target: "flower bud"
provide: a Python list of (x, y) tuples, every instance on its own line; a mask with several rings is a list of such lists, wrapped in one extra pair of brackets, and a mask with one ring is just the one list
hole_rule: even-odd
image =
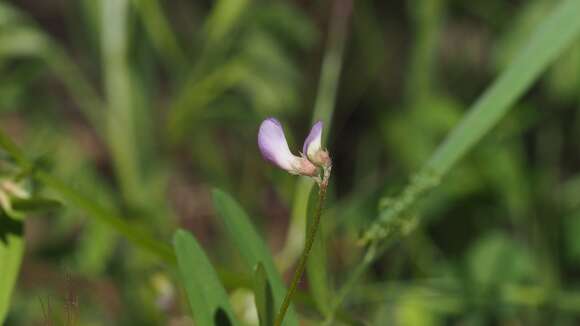
[(321, 148), (321, 142), (323, 126), (323, 121), (319, 121), (314, 124), (308, 136), (305, 141), (303, 148), (303, 151), (310, 161), (316, 165), (326, 168), (330, 167), (331, 163), (331, 160), (328, 152)]

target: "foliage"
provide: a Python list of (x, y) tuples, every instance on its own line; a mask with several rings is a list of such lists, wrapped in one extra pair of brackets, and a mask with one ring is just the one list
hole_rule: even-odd
[(576, 325), (580, 317), (580, 284), (577, 279), (580, 265), (580, 92), (580, 4), (579, 0), (489, 1), (324, 1), (320, 2), (243, 0), (190, 1), (128, 0), (66, 0), (58, 2), (0, 0), (0, 324), (131, 325), (272, 325), (298, 260), (317, 202), (312, 182), (271, 168), (261, 159), (256, 143), (258, 124), (269, 115), (283, 120), (293, 149), (315, 120), (325, 121), (324, 141), (333, 159), (333, 173), (317, 239), (284, 325), (343, 324), (349, 325), (528, 324)]

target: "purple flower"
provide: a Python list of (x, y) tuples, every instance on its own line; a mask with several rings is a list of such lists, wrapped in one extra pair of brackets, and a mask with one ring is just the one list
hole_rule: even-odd
[(313, 126), (303, 145), (303, 152), (307, 157), (311, 159), (311, 158), (315, 157), (316, 153), (321, 150), (321, 142), (323, 125), (323, 121), (317, 121)]
[(311, 162), (318, 166), (323, 167), (327, 169), (331, 166), (331, 162), (330, 157), (327, 151), (321, 148), (321, 144), (323, 125), (323, 121), (317, 121), (313, 126), (308, 136), (305, 141), (303, 148), (303, 152)]
[(267, 160), (290, 173), (309, 176), (315, 176), (317, 173), (317, 168), (307, 159), (303, 157), (299, 157), (292, 154), (289, 148), (281, 125), (279, 121), (273, 118), (268, 118), (261, 123), (258, 135), (258, 144), (263, 157)]

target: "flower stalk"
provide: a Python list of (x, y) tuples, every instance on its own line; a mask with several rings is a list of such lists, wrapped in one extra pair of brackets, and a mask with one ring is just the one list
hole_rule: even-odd
[(293, 276), (292, 281), (275, 320), (274, 325), (277, 326), (281, 326), (282, 322), (291, 302), (293, 296), (304, 273), (307, 261), (318, 232), (320, 222), (328, 185), (328, 181), (330, 177), (331, 167), (330, 165), (323, 169), (322, 176), (316, 179), (319, 189), (318, 204), (313, 219), (311, 227), (307, 235), (304, 248), (296, 270)]

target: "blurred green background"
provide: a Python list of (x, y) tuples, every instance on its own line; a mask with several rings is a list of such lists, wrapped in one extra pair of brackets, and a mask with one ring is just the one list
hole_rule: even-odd
[[(35, 166), (56, 177), (132, 227), (145, 230), (167, 244), (178, 227), (191, 231), (203, 246), (229, 292), (236, 315), (249, 326), (257, 323), (250, 292), (251, 271), (244, 269), (234, 243), (229, 240), (211, 202), (211, 190), (217, 186), (232, 195), (248, 213), (269, 246), (288, 284), (304, 233), (299, 222), (309, 187), (301, 180), (265, 163), (259, 153), (256, 140), (259, 123), (270, 115), (281, 120), (295, 154), (315, 118), (326, 120), (326, 143), (335, 164), (324, 217), (325, 265), (331, 287), (337, 289), (364, 253), (358, 239), (390, 196), (397, 194), (495, 77), (508, 67), (515, 54), (559, 1), (481, 0), (336, 1), (194, 0), (1, 0), (0, 5), (0, 128), (14, 140)], [(385, 325), (578, 325), (580, 314), (580, 43), (578, 39), (543, 75), (492, 132), (409, 214), (420, 216), (420, 224), (381, 255), (347, 297), (336, 323)], [(60, 192), (30, 178), (1, 150), (0, 176), (5, 188), (15, 184), (36, 197), (59, 201), (23, 216), (25, 252), (5, 325), (61, 325), (74, 320), (74, 325), (193, 325), (176, 268), (141, 249), (78, 205), (60, 202)], [(317, 325), (321, 319), (305, 279), (295, 303), (303, 325)], [(0, 273), (6, 272), (6, 260), (0, 262)]]

